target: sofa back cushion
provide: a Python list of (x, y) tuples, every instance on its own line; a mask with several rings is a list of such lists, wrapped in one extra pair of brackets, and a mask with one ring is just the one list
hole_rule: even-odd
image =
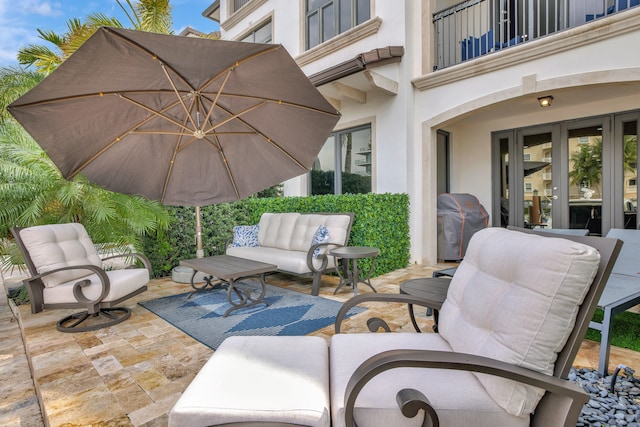
[(314, 236), (321, 224), (328, 230), (328, 239), (323, 243), (333, 243), (341, 245), (345, 245), (348, 238), (347, 233), (351, 220), (350, 216), (346, 215), (307, 214), (306, 214), (299, 217), (296, 221), (290, 249), (300, 251), (307, 251), (310, 249)]
[[(95, 247), (83, 225), (75, 223), (57, 224), (37, 226), (26, 228), (20, 231), (20, 236), (38, 273), (42, 273), (68, 266), (89, 265), (102, 267), (102, 261)], [(59, 284), (92, 274), (89, 270), (78, 269), (59, 272), (43, 277), (45, 287), (53, 287)]]
[[(498, 228), (488, 228), (474, 234), (465, 256), (453, 278), (440, 314), (439, 332), (449, 343), (454, 351), (479, 355), (503, 361), (551, 375), (558, 354), (563, 348), (574, 326), (577, 312), (596, 274), (600, 257), (598, 252), (591, 247), (561, 238), (551, 238)], [(542, 395), (543, 390), (493, 376), (477, 374), (478, 379), (494, 400), (510, 414), (520, 416), (532, 413)]]
[(260, 246), (271, 247), (280, 249), (306, 252), (310, 249), (313, 238), (320, 225), (324, 225), (330, 234), (327, 242), (343, 245), (347, 243), (351, 219), (350, 215), (330, 214), (310, 214), (288, 213), (264, 213), (260, 218), (258, 237)]
[(298, 213), (264, 213), (261, 217), (259, 224), (258, 238), (260, 246), (291, 250), (291, 242), (294, 232), (296, 221), (301, 215)]

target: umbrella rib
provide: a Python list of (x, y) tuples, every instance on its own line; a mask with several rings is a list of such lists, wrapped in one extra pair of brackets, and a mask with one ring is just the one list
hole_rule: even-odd
[[(179, 93), (179, 92), (167, 70), (167, 66), (162, 62), (160, 65), (176, 96), (183, 108), (187, 118), (191, 123), (194, 129), (198, 129), (198, 126), (194, 122), (191, 116), (190, 111), (186, 106)], [(196, 97), (195, 88), (192, 92), (194, 98)], [(186, 128), (186, 120), (184, 125)]]
[[(120, 93), (116, 94), (121, 98), (140, 108), (149, 112), (156, 117), (163, 119), (191, 133), (194, 132), (182, 124), (171, 118), (163, 114), (166, 110), (157, 111), (142, 104), (132, 99), (127, 97)], [(173, 106), (177, 105), (174, 102)]]
[[(254, 96), (249, 95), (237, 94), (226, 93), (218, 95), (221, 97), (238, 98), (257, 100), (262, 101), (266, 103), (275, 103), (295, 108), (300, 109), (321, 113), (326, 115), (335, 116), (339, 115), (335, 112), (331, 112), (301, 104), (286, 101), (274, 98), (270, 98)], [(211, 102), (213, 102), (210, 98), (201, 92), (200, 92), (203, 96)], [(213, 92), (217, 95), (219, 94)]]
[[(163, 203), (165, 198), (170, 178), (171, 178), (176, 157), (182, 146), (183, 135), (179, 134), (175, 144), (172, 156), (163, 187), (161, 198), (161, 203)], [(196, 97), (193, 97), (190, 104), (191, 110), (196, 101)], [(187, 141), (185, 145), (187, 145), (195, 139), (195, 135), (194, 137)], [(184, 121), (185, 127), (187, 119), (185, 116)], [(187, 112), (186, 116), (190, 116), (189, 112)]]
[[(123, 139), (127, 135), (135, 131), (132, 130), (143, 125), (155, 117), (156, 116), (151, 116), (144, 119), (133, 126), (118, 136), (110, 143), (106, 145), (100, 150), (69, 174), (69, 179), (71, 179), (76, 175), (83, 169), (101, 155)], [(177, 103), (173, 103), (160, 110), (163, 112), (168, 110), (174, 107)]]
[(229, 68), (224, 79), (220, 86), (219, 90), (216, 92), (215, 97), (211, 102), (211, 107), (207, 113), (200, 130), (204, 132), (204, 127), (205, 123), (207, 123), (213, 112), (215, 107), (218, 103), (219, 98), (224, 87), (225, 87), (228, 80), (234, 68)]
[[(302, 169), (306, 171), (308, 169), (294, 157), (286, 150), (280, 146), (280, 145), (269, 138), (249, 123), (238, 116), (245, 113), (242, 112), (227, 119), (227, 121), (235, 118), (246, 126), (250, 129), (253, 129), (253, 133), (258, 135), (264, 139), (268, 143), (278, 150), (292, 161)], [(253, 109), (257, 108), (266, 104), (266, 102), (255, 105)], [(219, 107), (229, 114), (233, 114), (231, 112), (221, 106)], [(211, 130), (215, 130), (214, 126)]]
[[(215, 124), (205, 131), (205, 134), (209, 134), (215, 131), (219, 127), (235, 119), (241, 120), (242, 122), (246, 124), (246, 122), (239, 117), (258, 108), (266, 104), (262, 102), (249, 107), (239, 112), (234, 114), (224, 108), (220, 106), (218, 106), (231, 116)], [(249, 127), (253, 129), (250, 125)]]
[(235, 194), (237, 199), (239, 200), (240, 196), (238, 191), (234, 177), (230, 169), (226, 156), (218, 138), (214, 133), (213, 137), (215, 141), (212, 141), (208, 138), (205, 137), (206, 140), (217, 148), (222, 158), (226, 171), (228, 175)]

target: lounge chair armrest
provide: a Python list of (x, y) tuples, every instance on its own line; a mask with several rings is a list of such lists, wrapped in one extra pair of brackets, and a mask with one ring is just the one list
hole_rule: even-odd
[(410, 295), (404, 294), (360, 294), (362, 295), (357, 295), (344, 302), (337, 314), (334, 326), (335, 328), (335, 333), (340, 333), (341, 325), (342, 321), (346, 318), (346, 314), (351, 308), (364, 302), (385, 302), (402, 303), (418, 305), (438, 310), (442, 307), (442, 301), (431, 300)]
[[(547, 392), (536, 409), (536, 413), (542, 410), (553, 414), (546, 417), (542, 425), (553, 426), (574, 426), (584, 404), (589, 401), (589, 396), (581, 390), (579, 386), (572, 382), (493, 359), (475, 355), (461, 353), (425, 350), (390, 350), (376, 355), (363, 362), (355, 371), (349, 381), (345, 393), (345, 420), (347, 426), (354, 426), (353, 414), (355, 402), (359, 393), (368, 382), (379, 374), (391, 369), (406, 367), (419, 368), (448, 369), (476, 372), (502, 377), (543, 389)], [(554, 412), (554, 408), (563, 407), (562, 416), (560, 411)], [(426, 404), (430, 406), (427, 400)]]
[[(122, 254), (118, 254), (106, 257), (101, 260), (104, 261), (119, 258), (127, 258), (129, 257), (134, 258), (142, 262), (145, 268), (150, 272), (152, 271), (152, 267), (150, 262), (148, 258), (144, 255), (140, 253), (126, 253)], [(126, 267), (130, 268), (131, 266)]]
[[(345, 246), (338, 244), (332, 243), (323, 243), (313, 244), (308, 251), (306, 260), (309, 268), (312, 272), (317, 273), (323, 273), (326, 268), (328, 264), (329, 250), (329, 246), (336, 247), (334, 248)], [(316, 248), (324, 246), (328, 247), (327, 248), (326, 253), (322, 253), (318, 255), (315, 259), (321, 260), (322, 264), (319, 268), (315, 268), (313, 261), (314, 259), (313, 254)]]
[(24, 280), (25, 285), (30, 286), (32, 282), (39, 282), (44, 277), (59, 272), (70, 270), (88, 270), (91, 272), (86, 275), (92, 274), (92, 273), (97, 275), (101, 283), (102, 289), (99, 297), (94, 300), (88, 299), (82, 292), (82, 288), (89, 285), (90, 281), (83, 279), (78, 281), (74, 284), (73, 291), (74, 296), (78, 302), (85, 304), (95, 304), (103, 300), (108, 294), (110, 290), (110, 281), (105, 271), (101, 268), (94, 265), (78, 265), (76, 266), (67, 266), (34, 275)]

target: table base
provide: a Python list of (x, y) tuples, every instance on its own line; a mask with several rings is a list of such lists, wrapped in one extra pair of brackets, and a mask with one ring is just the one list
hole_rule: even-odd
[[(366, 273), (359, 269), (357, 263), (357, 258), (340, 258), (342, 265), (337, 268), (336, 270), (340, 279), (339, 285), (337, 287), (334, 291), (334, 295), (344, 286), (353, 286), (354, 295), (358, 295), (358, 291), (357, 287), (359, 283), (365, 284), (371, 288), (373, 292), (377, 292), (372, 285), (370, 280), (375, 264), (375, 259), (372, 259), (370, 270)], [(351, 262), (351, 268), (349, 268), (349, 262)]]
[[(264, 280), (264, 274), (242, 277), (237, 280), (230, 280), (218, 279), (211, 275), (204, 277), (205, 283), (199, 286), (193, 281), (198, 271), (195, 269), (191, 279), (191, 285), (194, 290), (186, 297), (189, 299), (196, 293), (206, 291), (210, 291), (218, 289), (223, 289), (227, 290), (227, 300), (233, 306), (225, 311), (223, 317), (227, 317), (232, 312), (236, 310), (252, 306), (258, 304), (264, 304), (269, 307), (270, 302), (263, 300), (266, 293), (266, 284)], [(239, 289), (234, 285), (238, 282), (245, 282), (246, 280), (257, 281), (260, 286), (258, 290), (258, 296), (254, 297), (255, 293), (248, 290), (243, 290)], [(234, 299), (234, 293), (237, 298)]]

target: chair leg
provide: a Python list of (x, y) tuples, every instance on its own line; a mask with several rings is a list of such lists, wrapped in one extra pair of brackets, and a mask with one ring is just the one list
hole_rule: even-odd
[(602, 322), (601, 337), (600, 350), (598, 371), (604, 375), (608, 375), (608, 368), (610, 352), (610, 339), (612, 327), (613, 327), (612, 322), (613, 315), (612, 310), (609, 306), (603, 309), (604, 317)]
[[(114, 307), (110, 308), (101, 308), (98, 312), (91, 314), (86, 311), (75, 313), (60, 319), (57, 323), (56, 327), (58, 331), (69, 333), (93, 331), (99, 329), (112, 326), (122, 322), (126, 320), (130, 317), (131, 313), (128, 308), (120, 307)], [(88, 320), (87, 324), (83, 323)]]
[(321, 278), (322, 274), (319, 272), (314, 272), (313, 275), (312, 290), (311, 295), (313, 296), (317, 296), (319, 295), (319, 291), (321, 284)]

